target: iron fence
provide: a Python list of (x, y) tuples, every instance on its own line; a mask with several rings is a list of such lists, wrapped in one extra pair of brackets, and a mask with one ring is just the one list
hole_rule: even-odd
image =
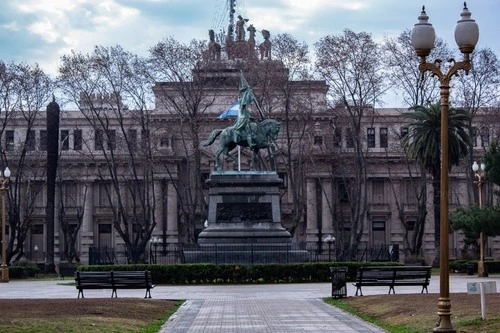
[(261, 244), (162, 244), (149, 248), (149, 252), (145, 259), (147, 263), (158, 264), (173, 264), (203, 262), (208, 262), (217, 264), (230, 263), (250, 264), (263, 263), (321, 262), (342, 262), (351, 261), (364, 262), (391, 261), (395, 262), (399, 261), (399, 244), (382, 245), (374, 247), (365, 246), (354, 249), (347, 247), (328, 246), (327, 244), (305, 243)]

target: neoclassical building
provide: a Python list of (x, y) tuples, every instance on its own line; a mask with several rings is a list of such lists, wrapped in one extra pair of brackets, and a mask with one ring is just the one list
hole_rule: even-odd
[[(261, 110), (264, 116), (280, 120), (282, 128), (276, 144), (275, 169), (283, 180), (281, 191), (282, 219), (284, 227), (291, 231), (294, 242), (304, 242), (321, 246), (326, 236), (334, 235), (340, 248), (352, 234), (353, 202), (363, 200), (367, 205), (360, 224), (360, 248), (374, 248), (381, 245), (398, 245), (402, 261), (407, 252), (405, 239), (412, 237), (419, 210), (415, 188), (421, 173), (417, 165), (405, 157), (399, 140), (408, 132), (407, 120), (401, 114), (407, 110), (365, 107), (359, 133), (355, 133), (341, 105), (330, 109), (327, 102), (328, 87), (324, 81), (288, 81), (288, 70), (278, 61), (253, 52), (258, 48), (243, 39), (231, 43), (232, 56), (221, 56), (219, 47), (210, 46), (205, 64), (193, 70), (192, 82), (157, 82), (153, 88), (155, 103), (154, 109), (144, 111), (129, 109), (110, 94), (81, 94), (79, 109), (61, 111), (60, 126), (58, 190), (56, 196), (55, 261), (65, 261), (66, 235), (76, 228), (75, 248), (82, 262), (89, 262), (90, 248), (112, 248), (122, 262), (126, 252), (124, 237), (136, 240), (147, 251), (150, 238), (158, 239), (162, 245), (193, 243), (203, 228), (206, 215), (206, 189), (204, 182), (213, 170), (216, 146), (202, 146), (213, 129), (229, 127), (235, 118), (219, 119), (219, 115), (237, 99), (240, 73), (245, 73), (261, 105), (252, 107), (252, 116), (258, 118)], [(12, 171), (12, 184), (19, 184), (18, 196), (20, 220), (29, 225), (23, 245), (25, 256), (34, 261), (44, 261), (47, 244), (46, 199), (43, 164), (46, 153), (47, 133), (45, 112), (39, 112), (35, 121), (29, 127), (23, 112), (14, 112), (5, 124), (1, 142), (8, 164)], [(453, 168), (450, 178), (450, 209), (471, 204), (471, 167), (464, 164)], [(431, 182), (429, 178), (426, 184), (427, 199), (424, 203), (427, 212), (420, 254), (431, 262), (435, 255), (434, 224)], [(474, 156), (481, 156), (499, 130), (489, 116), (490, 110), (483, 110), (474, 120), (479, 133), (474, 139)], [(349, 187), (356, 175), (353, 171), (356, 160), (353, 140), (358, 140), (363, 150), (366, 180), (362, 194)], [(238, 152), (238, 165), (224, 161), (224, 169), (248, 170), (252, 156), (245, 148)], [(187, 86), (196, 86), (202, 93), (196, 101), (203, 105), (191, 113), (188, 109)], [(451, 257), (460, 257), (463, 246), (461, 234), (453, 232), (450, 236)], [(500, 238), (488, 239), (487, 257), (500, 257)], [(124, 175), (134, 174), (135, 184), (147, 184), (142, 191), (130, 191), (132, 181)], [(24, 150), (28, 162), (21, 171), (15, 166)], [(126, 225), (116, 229), (116, 218), (130, 216)], [(268, 157), (263, 151), (263, 167), (269, 168)], [(132, 194), (141, 192), (143, 196), (139, 199)], [(11, 209), (15, 199), (9, 194)], [(104, 118), (105, 128), (98, 124)]]

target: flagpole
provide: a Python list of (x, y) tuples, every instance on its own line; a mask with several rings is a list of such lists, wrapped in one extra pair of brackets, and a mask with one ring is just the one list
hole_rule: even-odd
[(236, 146), (238, 147), (238, 171), (241, 171), (241, 149), (240, 145)]

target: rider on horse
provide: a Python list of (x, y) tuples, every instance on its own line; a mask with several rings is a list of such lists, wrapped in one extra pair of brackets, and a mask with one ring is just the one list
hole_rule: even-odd
[(240, 142), (246, 133), (247, 142), (250, 149), (256, 145), (253, 141), (252, 136), (251, 122), (253, 121), (249, 114), (248, 105), (257, 99), (256, 98), (251, 88), (241, 72), (240, 81), (240, 92), (241, 94), (239, 113), (236, 121), (234, 125), (234, 142)]

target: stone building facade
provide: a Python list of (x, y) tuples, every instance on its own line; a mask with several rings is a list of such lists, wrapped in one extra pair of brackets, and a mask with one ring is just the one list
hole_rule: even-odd
[[(160, 82), (154, 86), (155, 108), (149, 111), (152, 133), (142, 131), (132, 109), (122, 121), (109, 116), (110, 128), (116, 128), (116, 136), (106, 137), (117, 142), (103, 142), (86, 118), (84, 109), (62, 112), (60, 123), (60, 169), (64, 171), (59, 178), (62, 190), (58, 192), (58, 205), (66, 208), (64, 218), (76, 226), (80, 207), (83, 215), (76, 243), (82, 262), (89, 262), (89, 248), (109, 247), (123, 253), (123, 240), (113, 226), (110, 204), (106, 184), (96, 171), (107, 163), (104, 154), (118, 145), (121, 126), (133, 134), (136, 141), (155, 140), (155, 173), (153, 190), (146, 195), (155, 199), (154, 214), (156, 225), (151, 235), (165, 244), (193, 243), (203, 227), (205, 210), (202, 199), (196, 220), (184, 221), (181, 212), (186, 201), (179, 189), (181, 184), (187, 184), (183, 178), (195, 176), (206, 180), (214, 169), (214, 154), (217, 147), (202, 147), (202, 143), (214, 129), (227, 127), (232, 123), (231, 119), (218, 119), (218, 115), (234, 102), (238, 95), (238, 80), (241, 70), (248, 70), (236, 60), (222, 59), (216, 66), (194, 73), (194, 80), (215, 78), (202, 86), (209, 101), (203, 113), (197, 116), (200, 163), (195, 173), (184, 172), (195, 165), (190, 164), (185, 142), (194, 139), (179, 124), (183, 121), (170, 105), (179, 93), (178, 83)], [(351, 177), (352, 157), (351, 127), (342, 114), (342, 106), (332, 109), (327, 107), (327, 87), (324, 81), (280, 81), (280, 87), (286, 86), (294, 91), (290, 101), (295, 107), (286, 112), (286, 100), (277, 84), (268, 92), (259, 84), (255, 84), (255, 95), (260, 96), (269, 95), (276, 109), (263, 107), (268, 116), (282, 121), (282, 131), (277, 143), (277, 171), (283, 180), (282, 193), (282, 220), (285, 228), (292, 230), (293, 241), (321, 244), (326, 236), (333, 235), (339, 243), (346, 241), (350, 234), (351, 202), (358, 199), (346, 196), (346, 181)], [(361, 247), (374, 247), (384, 244), (399, 246), (401, 259), (405, 254), (405, 231), (411, 235), (418, 209), (414, 192), (414, 179), (419, 173), (417, 166), (406, 159), (400, 145), (400, 138), (409, 130), (402, 114), (405, 110), (367, 107), (366, 115), (361, 122), (362, 144), (365, 149), (367, 185), (367, 209), (363, 224)], [(39, 118), (28, 136), (22, 115), (14, 115), (13, 120), (7, 124), (2, 140), (5, 153), (14, 160), (20, 146), (30, 144), (28, 155), (43, 157), (46, 148), (43, 143), (46, 137), (45, 114), (40, 112)], [(35, 261), (43, 261), (46, 246), (45, 191), (44, 186), (36, 197), (30, 219), (31, 228), (24, 245), (27, 256)], [(462, 165), (453, 168), (450, 178), (450, 209), (470, 204), (470, 167)], [(427, 214), (421, 255), (431, 262), (435, 254), (431, 182), (427, 181)], [(499, 130), (490, 126), (486, 135), (483, 129), (475, 140), (475, 155), (480, 156)], [(60, 221), (56, 221), (56, 261), (65, 261), (63, 235)], [(463, 245), (460, 233), (452, 233), (450, 237), (451, 256), (460, 258)], [(500, 238), (488, 239), (487, 256), (498, 258), (500, 254)], [(244, 148), (239, 157), (241, 170), (248, 169), (251, 156)], [(128, 166), (128, 157), (123, 155), (120, 163), (123, 170)], [(488, 110), (478, 117), (478, 123), (487, 121)], [(30, 180), (43, 182), (43, 171)], [(304, 210), (297, 215), (297, 199), (303, 204)], [(279, 63), (274, 62), (280, 73), (286, 73)], [(11, 166), (12, 178), (16, 178), (16, 168)], [(402, 212), (405, 217), (406, 229), (400, 218)], [(293, 153), (292, 163), (287, 163), (287, 157)], [(293, 145), (292, 153), (287, 153), (288, 145)], [(264, 59), (258, 61), (270, 63), (275, 60)], [(236, 167), (226, 162), (225, 168)], [(290, 180), (293, 174), (295, 189)], [(132, 235), (140, 231), (130, 230)], [(254, 107), (253, 112), (257, 118), (257, 111)]]

